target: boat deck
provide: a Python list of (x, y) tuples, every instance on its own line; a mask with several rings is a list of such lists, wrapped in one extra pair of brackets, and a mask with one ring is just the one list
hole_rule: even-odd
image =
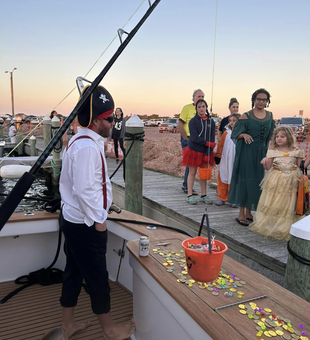
[[(3, 340), (38, 340), (51, 329), (61, 325), (61, 308), (59, 302), (62, 284), (56, 284), (48, 286), (41, 286), (37, 284), (23, 290), (4, 304), (0, 306), (0, 339)], [(91, 325), (88, 329), (74, 335), (69, 339), (76, 340), (80, 339), (87, 340), (91, 340), (102, 339), (102, 332), (97, 318), (92, 312), (88, 294), (82, 289), (76, 309), (76, 321), (84, 322), (91, 321)], [(113, 319), (115, 323), (122, 323), (132, 319), (133, 313), (132, 298), (132, 294), (118, 283), (114, 282), (110, 282), (111, 294), (111, 311)], [(0, 299), (20, 286), (11, 281), (9, 282), (0, 283)]]

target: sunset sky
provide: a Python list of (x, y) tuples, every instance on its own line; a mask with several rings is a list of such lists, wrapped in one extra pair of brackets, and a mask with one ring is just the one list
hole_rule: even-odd
[[(142, 3), (140, 8), (124, 29), (129, 32), (136, 24), (148, 8), (148, 1), (138, 0), (56, 0), (52, 1), (26, 0), (1, 0), (0, 5), (1, 18), (0, 83), (0, 115), (11, 113), (10, 76), (4, 72), (17, 68), (13, 75), (14, 83), (15, 113), (23, 112), (28, 115), (47, 115), (54, 109), (67, 117), (78, 101), (77, 89), (59, 105), (75, 86), (76, 76), (85, 76), (116, 35), (117, 29), (122, 27)], [(230, 97), (237, 97), (241, 113), (251, 108), (251, 95), (257, 88), (264, 87), (272, 94), (270, 109), (276, 118), (298, 115), (299, 110), (304, 110), (304, 116), (310, 118), (310, 0), (218, 0), (213, 99), (213, 110), (222, 117), (227, 115)], [(162, 0), (105, 77), (101, 84), (109, 90), (114, 98), (116, 106), (121, 106), (125, 114), (155, 114), (172, 116), (180, 112), (183, 106), (191, 102), (192, 93), (195, 88), (203, 88), (209, 107), (211, 102), (216, 0)], [(92, 81), (104, 67), (119, 46), (118, 36), (86, 77)]]

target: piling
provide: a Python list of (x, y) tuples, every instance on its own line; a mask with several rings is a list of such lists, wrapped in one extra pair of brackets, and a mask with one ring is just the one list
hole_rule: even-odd
[[(137, 115), (133, 115), (126, 123), (126, 153), (127, 155), (126, 160), (125, 179), (126, 177), (125, 192), (125, 209), (132, 212), (142, 215), (142, 205), (143, 183), (143, 141), (133, 140), (134, 136), (138, 136), (144, 133), (144, 126), (143, 122)], [(132, 144), (133, 145), (129, 153), (128, 152)]]
[(30, 139), (30, 156), (37, 156), (36, 143), (36, 138), (35, 136), (31, 136)]
[(20, 126), (18, 130), (16, 126), (16, 130), (17, 130), (16, 134), (17, 146), (18, 144), (17, 150), (18, 156), (23, 156), (24, 154), (24, 145), (22, 141), (23, 140), (22, 129), (21, 124), (19, 124)]
[(3, 133), (4, 129), (3, 131), (4, 127), (4, 121), (1, 117), (0, 120), (0, 141), (3, 141), (4, 139), (4, 131)]
[(49, 116), (45, 116), (43, 120), (43, 130), (44, 146), (44, 150), (49, 143), (51, 139), (52, 133), (51, 120)]
[[(62, 149), (62, 140), (60, 139), (53, 150), (52, 169), (53, 167), (52, 178), (52, 187), (57, 191), (59, 186), (59, 182), (61, 169), (61, 161), (60, 157)], [(52, 127), (52, 137), (56, 134), (60, 127), (60, 122), (59, 118), (56, 116), (52, 119), (51, 123)]]
[(285, 288), (289, 290), (302, 298), (310, 303), (310, 231), (309, 227), (310, 223), (310, 215), (309, 215), (301, 220), (292, 225), (290, 232), (291, 236), (288, 244), (288, 248), (289, 252), (285, 275)]

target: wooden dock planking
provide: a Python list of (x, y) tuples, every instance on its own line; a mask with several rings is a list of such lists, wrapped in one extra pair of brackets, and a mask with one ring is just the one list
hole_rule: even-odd
[[(47, 286), (33, 285), (20, 292), (4, 304), (0, 306), (0, 340), (21, 340), (38, 339), (51, 329), (61, 325), (61, 308), (59, 303), (59, 299), (61, 292), (61, 284)], [(71, 339), (76, 340), (80, 339), (87, 340), (96, 340), (102, 339), (102, 332), (97, 317), (92, 313), (88, 294), (82, 289), (76, 309), (76, 321), (80, 322), (91, 321), (92, 325), (86, 330), (75, 335)], [(133, 314), (132, 307), (132, 294), (119, 284), (115, 282), (110, 282), (111, 292), (111, 313), (115, 323), (120, 323), (125, 322), (131, 319)], [(0, 297), (2, 298), (12, 291), (20, 286), (11, 281), (9, 282), (0, 283)]]
[[(186, 200), (186, 194), (181, 190), (183, 178), (173, 176), (145, 169), (143, 171), (143, 194), (144, 198), (143, 203), (148, 205), (172, 219), (176, 219), (189, 229), (191, 234), (195, 235), (198, 231), (203, 213), (207, 212), (209, 219), (212, 233), (216, 235), (218, 239), (224, 242), (233, 250), (261, 264), (284, 276), (287, 259), (286, 241), (279, 241), (265, 238), (262, 236), (254, 234), (249, 228), (239, 225), (234, 219), (238, 217), (239, 209), (233, 208), (228, 204), (219, 207), (214, 205), (207, 205), (200, 202), (196, 205), (189, 205)], [(123, 191), (125, 184), (122, 177), (122, 168), (112, 179), (113, 187)], [(208, 186), (207, 193), (214, 202), (218, 200), (216, 189)], [(115, 160), (108, 158), (107, 163), (110, 175), (115, 169)], [(194, 188), (200, 194), (200, 188), (199, 183), (195, 183)], [(207, 229), (203, 229), (204, 234)], [(198, 200), (200, 196), (196, 196)]]

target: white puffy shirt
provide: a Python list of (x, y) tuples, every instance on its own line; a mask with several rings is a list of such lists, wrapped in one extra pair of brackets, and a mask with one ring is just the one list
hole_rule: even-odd
[(14, 137), (15, 136), (17, 131), (16, 132), (16, 127), (13, 125), (11, 125), (9, 129), (8, 137), (9, 136), (10, 137)]
[[(71, 223), (91, 225), (95, 222), (102, 223), (107, 219), (107, 213), (112, 203), (112, 189), (108, 174), (107, 166), (105, 160), (104, 145), (105, 139), (93, 131), (87, 128), (86, 129), (78, 128), (78, 133), (70, 140), (69, 144), (71, 145), (68, 149), (64, 151), (62, 159), (62, 169), (60, 179), (60, 191), (62, 202), (62, 212), (65, 219)], [(107, 200), (107, 209), (103, 209), (103, 182), (106, 182)], [(106, 179), (102, 179), (102, 162), (100, 152), (101, 151), (103, 157), (105, 169)], [(93, 140), (85, 138), (72, 142), (80, 136), (90, 136)]]

